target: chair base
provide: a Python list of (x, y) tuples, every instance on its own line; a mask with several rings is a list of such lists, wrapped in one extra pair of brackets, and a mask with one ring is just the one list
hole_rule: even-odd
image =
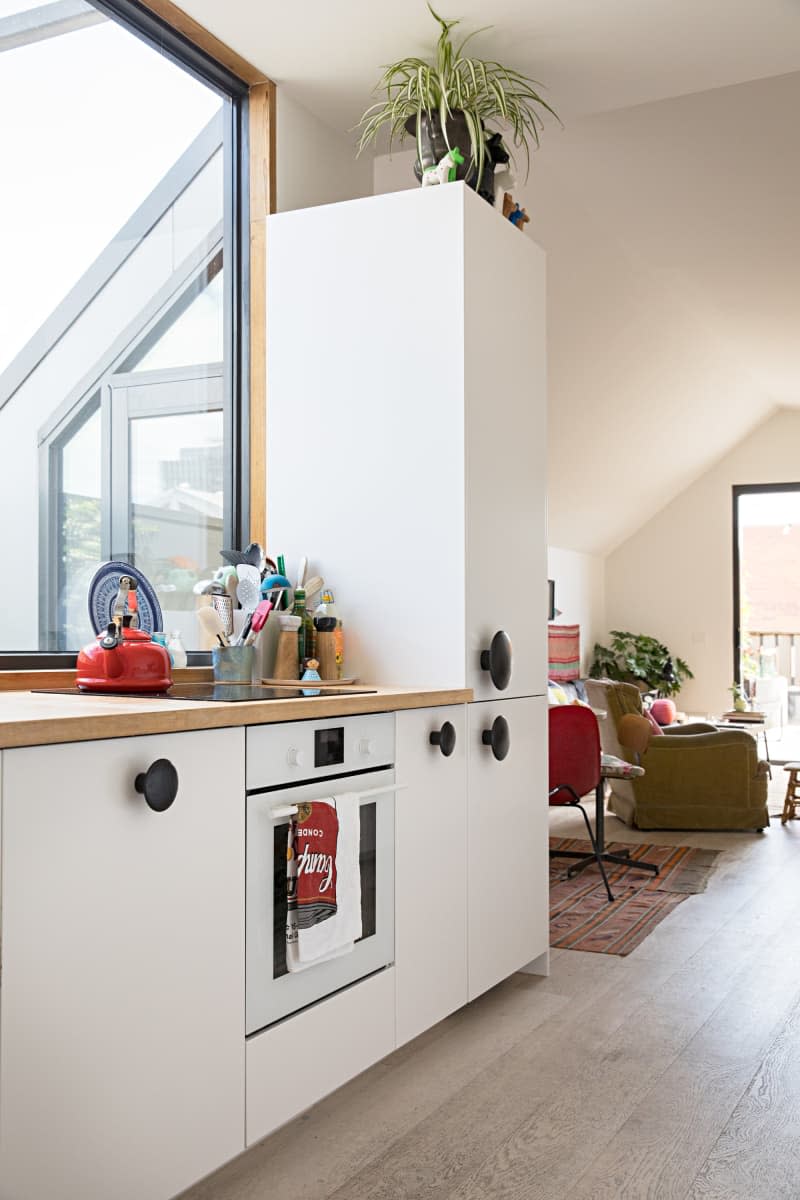
[(596, 855), (585, 855), (572, 851), (569, 856), (578, 858), (582, 860), (569, 868), (567, 872), (568, 877), (573, 877), (600, 859), (606, 862), (632, 869), (639, 869), (651, 871), (655, 875), (659, 874), (660, 868), (657, 864), (649, 863), (636, 860), (630, 861), (630, 851), (622, 851), (618, 853), (604, 851)]
[[(580, 802), (580, 798), (568, 784), (561, 787), (552, 789), (551, 796), (560, 791), (569, 791), (574, 798), (563, 807), (576, 807), (582, 814), (593, 851), (592, 856), (582, 865), (587, 865), (591, 862), (596, 862), (602, 877), (609, 903), (615, 900), (609, 884), (604, 864), (602, 860), (604, 856), (598, 849), (597, 842), (589, 821), (588, 815)], [(582, 852), (550, 850), (550, 858), (561, 857), (581, 859), (585, 857)], [(570, 868), (567, 873), (568, 878), (572, 876), (576, 868)], [(583, 869), (581, 864), (577, 869)]]

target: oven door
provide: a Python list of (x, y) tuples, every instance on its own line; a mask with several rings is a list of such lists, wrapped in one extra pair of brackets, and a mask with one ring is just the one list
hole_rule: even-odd
[(286, 968), (286, 855), (290, 816), (286, 810), (305, 802), (328, 798), (342, 792), (367, 792), (394, 784), (394, 770), (388, 769), (350, 778), (286, 788), (247, 797), (246, 904), (246, 1034), (256, 1032), (391, 964), (394, 959), (394, 793), (390, 791), (373, 797), (366, 795), (360, 806), (361, 826), (360, 855), (362, 922), (362, 936), (350, 953), (292, 974)]

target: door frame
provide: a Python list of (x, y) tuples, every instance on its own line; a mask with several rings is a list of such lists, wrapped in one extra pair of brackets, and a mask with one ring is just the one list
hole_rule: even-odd
[(741, 566), (739, 546), (739, 499), (742, 495), (765, 493), (800, 492), (800, 482), (785, 482), (781, 483), (747, 484), (732, 485), (733, 586), (733, 679), (737, 684), (741, 684), (741, 603), (740, 572)]

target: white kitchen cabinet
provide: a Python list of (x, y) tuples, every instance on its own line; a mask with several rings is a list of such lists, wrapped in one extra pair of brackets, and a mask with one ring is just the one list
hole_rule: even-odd
[[(477, 699), (543, 694), (545, 689), (546, 571), (545, 494), (545, 253), (462, 183), (274, 215), (270, 220), (268, 265), (269, 305), (267, 365), (269, 381), (268, 500), (269, 544), (285, 552), (290, 568), (305, 553), (333, 588), (345, 622), (347, 674), (413, 687), (473, 687)], [(506, 688), (499, 691), (479, 662), (497, 630), (507, 631), (513, 646), (513, 672)]]
[[(225, 729), (5, 751), (2, 763), (2, 1002), (0, 1006), (0, 1197), (30, 1200), (166, 1200), (244, 1149), (244, 729)], [(135, 776), (163, 757), (178, 770), (178, 795), (166, 811), (153, 811), (134, 787)]]
[[(477, 703), (468, 706), (469, 907), (469, 996), (471, 1000), (548, 951), (548, 807), (543, 781), (546, 758), (546, 701), (542, 696), (509, 700)], [(493, 737), (498, 754), (508, 749), (501, 761), (483, 738)]]
[[(467, 1002), (467, 872), (466, 705), (404, 711), (397, 714), (396, 775), (405, 789), (397, 794), (395, 817), (396, 841), (395, 886), (395, 973), (397, 989), (397, 1045), (402, 1045)], [(431, 733), (440, 741), (438, 745), (431, 744)]]

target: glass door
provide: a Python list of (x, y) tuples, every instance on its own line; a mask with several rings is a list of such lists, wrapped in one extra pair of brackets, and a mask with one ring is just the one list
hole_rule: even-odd
[(188, 650), (198, 647), (193, 586), (220, 566), (225, 530), (225, 427), (224, 380), (222, 363), (202, 366), (138, 372), (115, 377), (108, 387), (112, 451), (111, 558), (127, 561), (141, 569), (156, 589), (164, 615), (165, 631), (179, 630)]
[(748, 707), (763, 713), (767, 724), (771, 756), (785, 761), (800, 754), (800, 484), (783, 484), (735, 486), (734, 492), (734, 675)]

